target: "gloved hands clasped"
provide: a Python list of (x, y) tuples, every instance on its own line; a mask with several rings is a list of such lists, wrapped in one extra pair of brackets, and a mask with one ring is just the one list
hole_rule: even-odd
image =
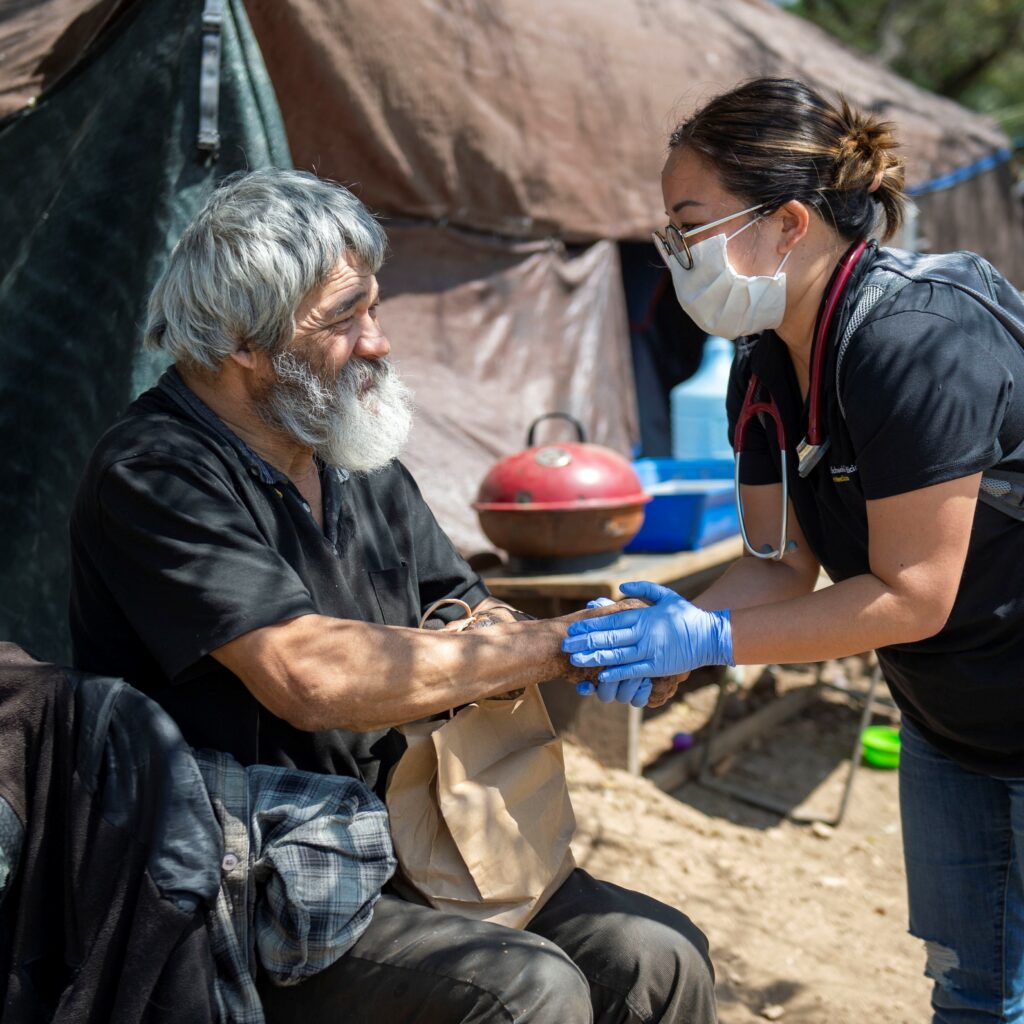
[[(653, 681), (648, 678), (628, 680), (624, 683), (602, 683), (596, 684), (588, 680), (576, 683), (576, 691), (582, 696), (588, 696), (596, 692), (602, 702), (609, 703), (614, 701), (631, 704), (636, 707), (644, 707), (648, 704), (653, 686)], [(601, 597), (588, 602), (586, 607), (590, 609), (613, 606), (615, 602), (607, 598)], [(607, 616), (598, 621), (607, 622)]]
[[(570, 626), (562, 647), (573, 665), (582, 668), (599, 668), (597, 691), (599, 698), (644, 706), (651, 691), (651, 677), (674, 676), (707, 665), (734, 664), (729, 610), (710, 612), (701, 610), (669, 589), (649, 582), (623, 584), (622, 594), (651, 602), (651, 606), (578, 621)], [(588, 684), (579, 684), (581, 694)]]

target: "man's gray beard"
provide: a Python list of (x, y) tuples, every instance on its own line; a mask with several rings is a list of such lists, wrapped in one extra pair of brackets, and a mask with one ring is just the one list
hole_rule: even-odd
[[(276, 379), (257, 404), (259, 415), (270, 425), (312, 450), (324, 463), (356, 472), (369, 473), (385, 467), (398, 457), (410, 433), (413, 415), (412, 392), (400, 379), (388, 361), (350, 358), (332, 383), (316, 372), (308, 361), (293, 351), (283, 351), (273, 358), (273, 367)], [(360, 389), (368, 380), (374, 383), (360, 396)]]

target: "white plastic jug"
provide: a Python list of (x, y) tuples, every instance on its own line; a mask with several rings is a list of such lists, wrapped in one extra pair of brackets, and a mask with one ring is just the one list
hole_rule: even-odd
[(734, 354), (734, 345), (730, 340), (710, 335), (706, 340), (701, 364), (695, 375), (674, 387), (670, 395), (672, 447), (673, 457), (680, 459), (730, 459), (734, 456), (729, 442), (726, 400), (729, 376)]

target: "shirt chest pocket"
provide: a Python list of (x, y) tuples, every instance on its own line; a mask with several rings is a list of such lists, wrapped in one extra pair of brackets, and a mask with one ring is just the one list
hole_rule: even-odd
[(392, 568), (370, 571), (369, 576), (383, 623), (397, 626), (414, 627), (418, 624), (419, 612), (419, 601), (412, 585), (412, 576), (408, 564), (404, 563)]

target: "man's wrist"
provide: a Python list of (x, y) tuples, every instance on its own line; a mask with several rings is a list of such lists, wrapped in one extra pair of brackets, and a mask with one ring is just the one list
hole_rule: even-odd
[(535, 617), (519, 610), (505, 603), (489, 597), (474, 608), (474, 613), (480, 616), (486, 616), (495, 622), (511, 622), (534, 621)]

